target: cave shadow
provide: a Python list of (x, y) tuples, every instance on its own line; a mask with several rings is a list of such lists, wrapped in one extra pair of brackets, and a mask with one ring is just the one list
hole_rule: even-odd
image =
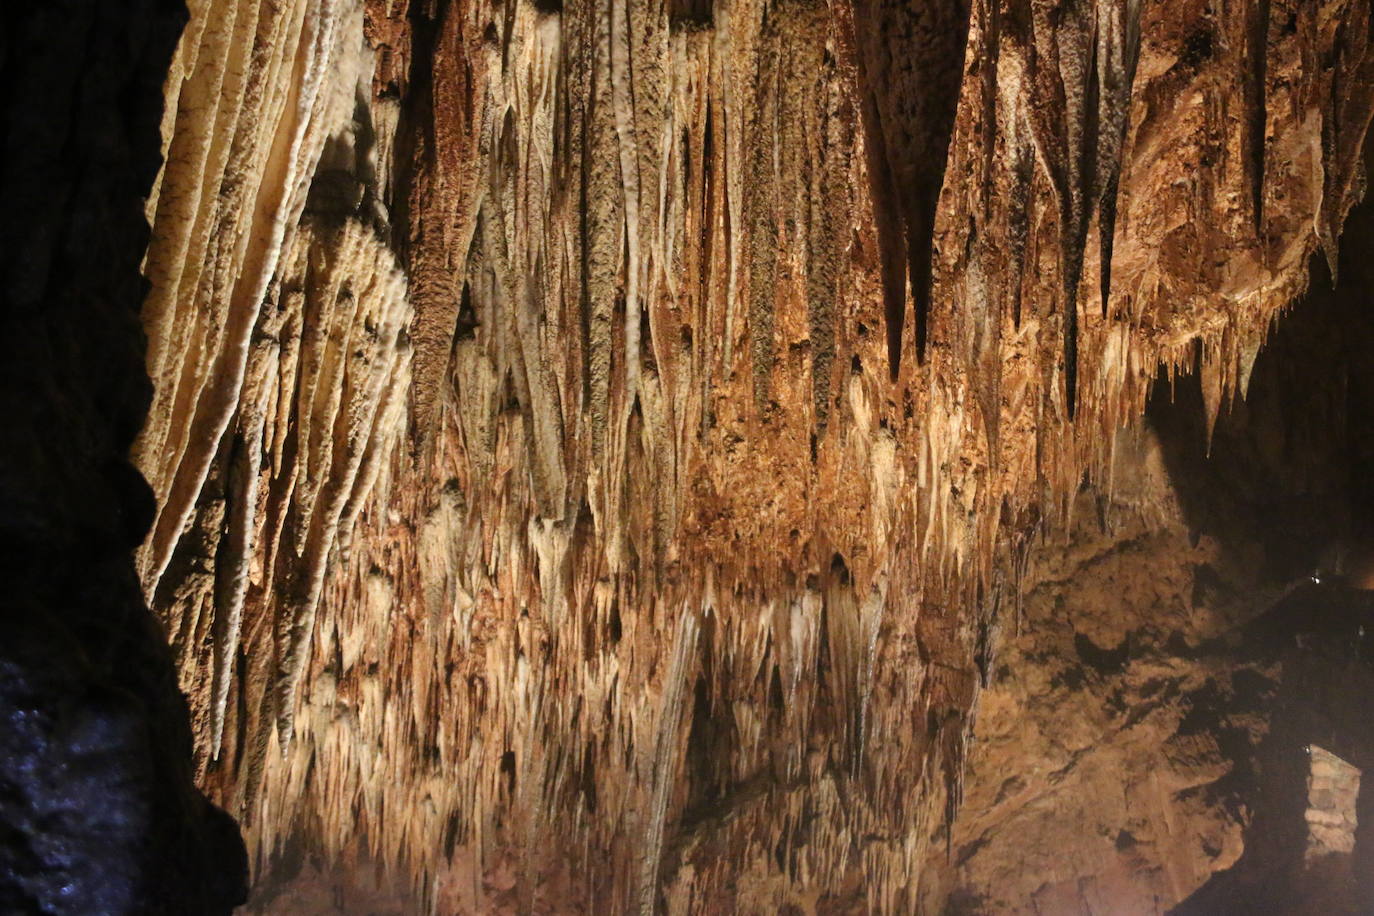
[[(1374, 913), (1374, 724), (1368, 712), (1368, 697), (1374, 696), (1374, 592), (1340, 586), (1309, 584), (1295, 589), (1248, 626), (1241, 655), (1272, 662), (1268, 667), (1274, 678), (1264, 700), (1267, 731), (1253, 749), (1235, 755), (1234, 763), (1249, 777), (1238, 793), (1249, 813), (1242, 855), (1230, 868), (1220, 871), (1171, 912), (1177, 916), (1266, 913)], [(1312, 849), (1314, 795), (1308, 778), (1315, 774), (1310, 757), (1315, 746), (1324, 749), (1362, 772), (1356, 804), (1353, 853), (1316, 857)]]
[[(1147, 407), (1147, 419), (1158, 436), (1167, 470), (1194, 538), (1209, 536), (1219, 542), (1225, 561), (1255, 567), (1262, 585), (1285, 586), (1311, 574), (1350, 575), (1361, 573), (1360, 559), (1374, 548), (1374, 310), (1367, 305), (1374, 292), (1374, 268), (1342, 263), (1343, 283), (1333, 290), (1325, 262), (1314, 259), (1312, 288), (1305, 299), (1280, 318), (1257, 356), (1247, 395), (1222, 405), (1208, 452), (1204, 403), (1198, 371), (1157, 379)], [(1370, 230), (1360, 236), (1374, 239), (1374, 213), (1365, 212), (1360, 222)], [(1346, 250), (1374, 245), (1346, 245)]]

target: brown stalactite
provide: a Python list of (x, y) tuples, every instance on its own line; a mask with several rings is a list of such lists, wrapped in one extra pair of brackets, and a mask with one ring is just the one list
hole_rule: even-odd
[(1249, 94), (1247, 99), (1248, 127), (1247, 138), (1254, 227), (1257, 237), (1264, 238), (1264, 186), (1268, 101), (1268, 55), (1269, 33), (1272, 24), (1271, 0), (1257, 0), (1253, 8), (1246, 38), (1247, 71), (1245, 76)]
[(932, 304), (932, 250), (936, 213), (963, 74), (970, 8), (970, 0), (940, 0), (911, 6), (879, 0), (858, 0), (853, 16), (861, 88), (868, 100), (863, 113), (873, 179), (872, 197), (879, 224), (879, 241), (885, 265), (884, 291), (890, 371), (895, 380), (899, 371), (908, 289), (914, 308), (914, 329), (917, 359), (924, 364)]
[(1355, 187), (1367, 180), (1362, 165), (1370, 120), (1374, 113), (1374, 20), (1368, 7), (1353, 3), (1337, 26), (1332, 53), (1336, 58), (1331, 79), (1331, 116), (1324, 121), (1324, 188), (1318, 233), (1332, 278), (1338, 278), (1337, 240), (1351, 204), (1362, 196)]
[[(494, 50), (472, 18), (470, 4), (440, 0), (382, 14), (379, 4), (366, 4), (375, 22), (385, 21), (402, 38), (409, 64), (405, 87), (395, 89), (400, 99), (396, 164), (394, 243), (406, 263), (416, 315), (410, 333), (415, 349), (415, 382), (413, 420), (419, 440), (427, 441), (432, 436), (456, 327), (464, 280), (459, 267), (476, 227), (483, 95), (478, 91), (485, 64)], [(408, 14), (410, 30), (396, 25)], [(381, 88), (389, 94), (394, 77)]]
[(1090, 213), (1087, 205), (1093, 198), (1091, 181), (1097, 158), (1098, 122), (1097, 99), (1099, 92), (1097, 60), (1096, 23), (1091, 0), (1030, 0), (1030, 46), (1025, 52), (1034, 91), (1029, 120), (1038, 155), (1055, 196), (1059, 221), (1059, 268), (1062, 287), (1064, 402), (1069, 419), (1074, 417), (1078, 401), (1077, 383), (1079, 364), (1079, 316), (1078, 299)]
[(1140, 51), (1140, 9), (1142, 0), (1122, 0), (1116, 3), (1101, 4), (1098, 8), (1097, 76), (1099, 88), (1098, 139), (1092, 189), (1097, 207), (1099, 231), (1101, 309), (1104, 318), (1108, 317), (1111, 289), (1111, 265), (1116, 221), (1117, 199), (1132, 92)]

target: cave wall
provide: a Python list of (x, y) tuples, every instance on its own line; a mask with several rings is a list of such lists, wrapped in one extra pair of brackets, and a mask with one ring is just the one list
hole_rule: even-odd
[[(1371, 736), (1364, 701), (1370, 674), (1362, 627), (1369, 623), (1370, 417), (1374, 332), (1366, 307), (1374, 278), (1367, 255), (1374, 215), (1367, 201), (1350, 213), (1334, 283), (1323, 259), (1314, 262), (1310, 292), (1276, 323), (1255, 364), (1247, 396), (1224, 405), (1212, 426), (1199, 375), (1193, 370), (1155, 384), (1144, 427), (1122, 432), (1111, 487), (1084, 489), (1072, 529), (1046, 538), (1030, 554), (1020, 626), (1006, 637), (990, 685), (981, 697), (950, 854), (933, 858), (927, 888), (957, 912), (1355, 913), (1367, 911), (1371, 899), (1355, 880), (1368, 867), (1334, 844), (1314, 855), (1312, 831), (1350, 845), (1356, 790), (1329, 754), (1366, 766)], [(1374, 794), (1365, 794), (1357, 806), (1362, 831)]]
[(138, 312), (148, 288), (139, 267), (150, 238), (142, 200), (158, 173), (162, 82), (187, 13), (179, 3), (155, 0), (104, 3), (58, 2), (7, 7), (0, 28), (0, 67), (6, 88), (0, 111), (4, 142), (0, 165), (0, 406), (7, 427), (0, 439), (0, 771), (0, 911), (19, 914), (186, 913), (226, 914), (246, 896), (247, 867), (244, 844), (233, 821), (207, 801), (193, 781), (192, 730), (165, 639), (139, 588), (133, 556), (154, 514), (153, 494), (126, 455), (148, 412), (151, 389), (143, 364), (144, 338)]
[(426, 902), (447, 909), (911, 909), (928, 856), (948, 847), (975, 704), (1012, 619), (1034, 537), (1071, 524), (1083, 475), (1109, 486), (1118, 428), (1139, 418), (1158, 369), (1198, 364), (1206, 418), (1244, 387), (1273, 318), (1306, 287), (1308, 257), (1333, 248), (1348, 209), (1361, 194), (1374, 62), (1365, 0), (1241, 3), (998, 0), (928, 4), (731, 3), (198, 0), (169, 72), (162, 134), (167, 161), (149, 200), (147, 365), (157, 393), (133, 454), (156, 494), (156, 517), (137, 561), (143, 589), (167, 625), (191, 707), (201, 785), (243, 820), (259, 875), (296, 842), (331, 860), (365, 856), (414, 879)]
[(1122, 432), (1112, 492), (1084, 490), (1072, 528), (1049, 536), (1030, 553), (1019, 625), (1005, 637), (989, 685), (980, 699), (965, 776), (963, 804), (956, 819), (950, 849), (930, 858), (927, 882), (931, 910), (961, 913), (1039, 912), (1060, 914), (1169, 912), (1217, 871), (1230, 867), (1241, 854), (1248, 815), (1239, 783), (1253, 779), (1256, 750), (1267, 728), (1265, 667), (1239, 663), (1237, 648), (1242, 627), (1273, 601), (1279, 590), (1254, 563), (1255, 540), (1225, 543), (1190, 526), (1154, 429)]

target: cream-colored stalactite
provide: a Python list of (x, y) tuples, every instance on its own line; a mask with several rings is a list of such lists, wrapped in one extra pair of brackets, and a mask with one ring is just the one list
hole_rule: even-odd
[(288, 517), (281, 541), (261, 545), (265, 567), (276, 567), (281, 592), (261, 594), (262, 611), (272, 616), (277, 628), (277, 720), (282, 746), (290, 741), (297, 689), (322, 591), (345, 521), (350, 521), (376, 481), (376, 464), (393, 449), (403, 426), (396, 395), (409, 386), (410, 348), (405, 334), (412, 315), (405, 280), (390, 251), (370, 227), (350, 218), (340, 228), (308, 222), (294, 242), (282, 271), (282, 290), (301, 289), (303, 297), (288, 297), (303, 307), (301, 325), (322, 330), (304, 340), (294, 415), (276, 421), (292, 423), (295, 487), (310, 490), (309, 498), (275, 502)]
[(209, 640), (181, 640), (183, 681), (209, 718), (198, 727), (201, 760), (219, 754), (247, 615), (257, 697), (273, 685), (269, 705), (284, 742), (289, 741), (296, 685), (329, 565), (346, 541), (402, 430), (410, 374), (409, 305), (406, 281), (374, 220), (386, 218), (371, 197), (365, 212), (304, 217), (318, 168), (357, 172), (345, 181), (361, 188), (382, 171), (357, 137), (373, 127), (354, 123), (356, 101), (370, 84), (373, 62), (363, 40), (362, 4), (356, 0), (296, 0), (286, 3), (208, 0), (194, 7), (167, 84), (166, 164), (148, 206), (154, 230), (146, 265), (153, 286), (144, 313), (156, 402), (134, 453), (158, 496), (159, 515), (139, 558), (145, 589), (174, 633), (203, 631), (180, 621), (192, 611), (179, 580), (158, 591), (189, 529), (202, 531), (202, 505), (228, 505), (221, 544), (206, 544), (214, 597)]
[(149, 422), (135, 447), (135, 458), (157, 495), (158, 516), (138, 559), (145, 590), (152, 597), (186, 528), (223, 437), (240, 405), (253, 330), (279, 259), (298, 223), (325, 140), (351, 106), (356, 77), (345, 72), (361, 45), (361, 7), (355, 0), (294, 0), (288, 3), (211, 0), (195, 8), (169, 79), (167, 160), (154, 192), (153, 237), (146, 264), (152, 287), (143, 314), (149, 341), (147, 363), (156, 391)]

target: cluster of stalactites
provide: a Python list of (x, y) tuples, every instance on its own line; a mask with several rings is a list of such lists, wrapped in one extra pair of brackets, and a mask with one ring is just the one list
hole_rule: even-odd
[[(711, 900), (751, 870), (759, 893), (839, 894), (860, 873), (872, 909), (901, 910), (958, 794), (963, 743), (1034, 533), (1062, 521), (1084, 472), (1106, 474), (1117, 428), (1138, 416), (1159, 362), (1177, 367), (1200, 351), (1210, 412), (1240, 387), (1273, 316), (1304, 287), (1307, 256), (1336, 231), (1360, 185), (1358, 150), (1371, 112), (1367, 0), (1289, 1), (1218, 13), (1193, 0), (981, 0), (930, 4), (696, 3), (444, 3), (210, 0), (197, 6), (169, 86), (168, 166), (155, 202), (149, 363), (159, 394), (138, 455), (162, 507), (142, 560), (145, 583), (173, 631), (215, 791), (250, 820), (262, 862), (299, 829), (340, 855), (364, 835), (376, 859), (436, 877), (429, 891), (452, 909), (525, 908), (542, 892), (643, 907), (658, 899)], [(567, 836), (575, 854), (553, 862), (541, 850), (548, 835)], [(509, 889), (485, 877), (504, 868), (519, 877)]]
[[(193, 700), (201, 761), (220, 754), (236, 671), (251, 670), (249, 719), (267, 716), (288, 740), (295, 692), (324, 581), (402, 428), (409, 369), (410, 305), (406, 281), (383, 235), (385, 215), (371, 187), (377, 182), (373, 126), (355, 119), (355, 93), (370, 84), (372, 59), (362, 44), (362, 6), (340, 0), (301, 0), (285, 4), (210, 0), (196, 5), (168, 80), (164, 130), (167, 162), (148, 205), (155, 231), (146, 266), (153, 288), (144, 309), (149, 367), (158, 394), (135, 455), (158, 496), (158, 518), (138, 560), (144, 584), (181, 654), (183, 686)], [(266, 735), (255, 734), (250, 742), (261, 751)], [(251, 654), (247, 670), (237, 660)]]

